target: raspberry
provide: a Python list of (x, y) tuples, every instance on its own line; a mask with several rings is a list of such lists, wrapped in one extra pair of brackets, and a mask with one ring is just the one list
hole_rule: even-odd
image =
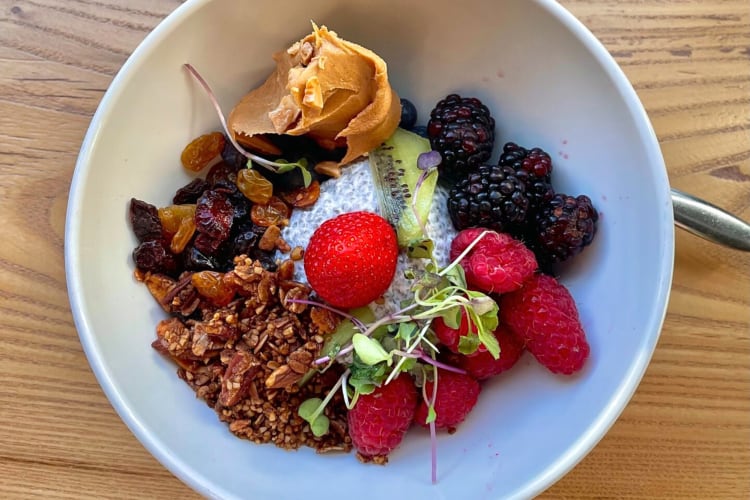
[(399, 445), (412, 422), (417, 404), (417, 393), (411, 377), (407, 373), (402, 373), (388, 384), (379, 387), (373, 393), (360, 396), (355, 405), (348, 413), (349, 434), (360, 458), (366, 461), (371, 460), (381, 463), (387, 463), (387, 455)]
[[(529, 278), (538, 267), (534, 254), (521, 242), (507, 234), (491, 231), (482, 238), (464, 258), (461, 262), (469, 286), (488, 293), (506, 293), (520, 288), (525, 280)], [(480, 228), (473, 228), (460, 231), (451, 243), (450, 259), (454, 260), (485, 230)]]
[(510, 167), (515, 171), (516, 177), (524, 183), (526, 189), (526, 193), (530, 203), (529, 210), (534, 213), (554, 196), (555, 192), (551, 184), (551, 174), (553, 169), (550, 156), (540, 148), (535, 148), (528, 150), (511, 142), (504, 144), (503, 152), (499, 160), (498, 165)]
[(545, 264), (555, 263), (564, 261), (579, 253), (592, 242), (596, 231), (596, 223), (598, 219), (598, 214), (591, 201), (587, 196), (581, 195), (576, 198), (563, 194), (557, 194), (542, 207), (536, 218), (536, 225), (533, 246), (539, 260)]
[[(460, 323), (458, 329), (454, 329), (447, 326), (442, 318), (438, 317), (432, 323), (432, 329), (442, 344), (446, 346), (451, 351), (455, 353), (459, 353), (458, 348), (460, 337), (465, 336), (469, 333), (469, 323), (468, 318), (464, 310), (462, 310)], [(475, 334), (477, 333), (476, 325), (472, 324), (471, 332)]]
[(477, 380), (485, 380), (508, 370), (514, 366), (520, 358), (524, 349), (523, 342), (506, 326), (502, 324), (493, 332), (500, 346), (500, 355), (497, 360), (482, 346), (474, 353), (469, 355), (451, 354), (445, 357), (446, 362), (464, 370)]
[(458, 230), (474, 227), (484, 227), (504, 232), (512, 230), (526, 222), (529, 204), (524, 183), (517, 178), (512, 168), (492, 165), (482, 165), (454, 185), (449, 192), (448, 211), (454, 227)]
[[(456, 427), (463, 421), (476, 404), (481, 389), (479, 383), (469, 375), (438, 369), (437, 392), (434, 404), (436, 415), (435, 426), (439, 429), (447, 429), (450, 433), (454, 432)], [(418, 406), (415, 417), (415, 422), (423, 426), (427, 426), (426, 420), (428, 415), (428, 408), (426, 402), (422, 401)], [(433, 381), (428, 381), (425, 388), (428, 398), (432, 398), (433, 388)]]
[(520, 290), (502, 296), (500, 302), (500, 319), (520, 338), (525, 341), (526, 347), (540, 363), (554, 373), (569, 375), (581, 369), (589, 355), (590, 348), (580, 321), (575, 301), (566, 288), (554, 278), (543, 274), (538, 274), (529, 279)]
[(442, 157), (442, 162), (439, 168), (439, 178), (449, 184), (455, 183), (459, 179), (490, 158), (494, 146), (495, 130), (495, 121), (489, 110), (478, 98), (465, 98), (453, 93), (439, 102), (431, 112), (427, 130), (432, 149), (438, 151)]

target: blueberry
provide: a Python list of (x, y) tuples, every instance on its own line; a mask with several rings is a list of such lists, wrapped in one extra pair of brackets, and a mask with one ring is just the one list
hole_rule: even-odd
[(412, 102), (407, 99), (401, 98), (400, 100), (402, 109), (400, 122), (398, 127), (408, 130), (412, 130), (415, 125), (417, 121), (417, 112), (416, 108)]
[(422, 125), (418, 125), (420, 126), (416, 126), (412, 129), (412, 133), (413, 132), (421, 136), (421, 137), (428, 138), (427, 127)]

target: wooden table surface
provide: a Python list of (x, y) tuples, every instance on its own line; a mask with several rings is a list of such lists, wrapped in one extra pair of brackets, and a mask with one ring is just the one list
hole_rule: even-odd
[[(0, 319), (0, 498), (192, 498), (196, 496), (147, 453), (116, 415), (95, 380), (82, 351), (71, 316), (66, 290), (63, 256), (64, 220), (69, 186), (80, 144), (98, 103), (115, 73), (146, 34), (181, 2), (169, 0), (0, 0)], [(602, 442), (572, 472), (542, 495), (547, 498), (750, 498), (750, 256), (716, 246), (682, 232), (677, 232), (674, 285), (665, 326), (653, 360), (633, 400)], [(673, 187), (699, 195), (750, 220), (750, 2), (746, 0), (566, 0), (562, 2), (601, 39), (632, 81), (651, 118), (662, 147)]]

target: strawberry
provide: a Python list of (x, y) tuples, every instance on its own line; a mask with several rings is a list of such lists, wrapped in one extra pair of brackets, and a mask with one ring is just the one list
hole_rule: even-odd
[(502, 296), (500, 304), (500, 320), (507, 324), (511, 330), (525, 342), (526, 347), (540, 363), (554, 373), (571, 374), (581, 369), (590, 353), (590, 348), (580, 321), (575, 301), (566, 288), (554, 278), (546, 275), (539, 274), (528, 280), (520, 290)]
[(348, 423), (350, 436), (360, 458), (366, 461), (371, 460), (380, 463), (386, 463), (388, 454), (399, 445), (412, 422), (417, 404), (417, 392), (411, 376), (403, 372), (388, 384), (380, 386), (372, 393), (360, 396), (353, 408), (348, 413)]
[(477, 380), (484, 380), (499, 374), (512, 368), (520, 358), (524, 349), (524, 344), (507, 326), (500, 324), (497, 329), (493, 332), (500, 346), (500, 356), (496, 360), (482, 345), (476, 352), (469, 355), (451, 354), (445, 358), (448, 363), (464, 370)]
[(360, 211), (342, 214), (326, 221), (315, 231), (311, 237), (304, 256), (304, 267), (308, 282), (318, 296), (333, 306), (346, 309), (364, 306), (383, 295), (392, 281), (396, 270), (398, 251), (396, 233), (385, 219), (374, 213)]
[[(524, 244), (507, 234), (489, 231), (473, 248), (464, 258), (461, 262), (469, 286), (481, 291), (489, 293), (506, 293), (520, 288), (525, 280), (531, 276), (538, 266), (535, 256)], [(485, 229), (479, 228), (471, 228), (460, 231), (452, 241), (450, 252), (450, 260), (456, 259)]]
[[(471, 376), (450, 371), (438, 369), (437, 392), (434, 403), (434, 408), (436, 413), (435, 426), (439, 429), (447, 429), (451, 434), (456, 428), (466, 417), (476, 404), (481, 389), (479, 383)], [(415, 417), (415, 422), (427, 427), (428, 406), (424, 399), (418, 406)], [(425, 389), (427, 397), (432, 399), (433, 389), (433, 381), (427, 381)]]

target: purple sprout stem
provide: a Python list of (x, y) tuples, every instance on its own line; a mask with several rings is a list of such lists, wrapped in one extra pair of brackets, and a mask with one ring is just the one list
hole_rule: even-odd
[(405, 358), (411, 358), (420, 360), (426, 363), (446, 371), (450, 371), (455, 373), (464, 374), (468, 373), (465, 370), (449, 365), (434, 359), (421, 350), (416, 350), (413, 352), (408, 352), (396, 350), (393, 353)]
[(431, 421), (429, 425), (430, 432), (431, 446), (431, 476), (432, 484), (437, 484), (437, 447), (436, 426), (435, 421)]
[[(401, 316), (405, 313), (417, 308), (419, 304), (414, 303), (394, 313), (387, 315), (371, 324), (365, 329), (361, 333), (368, 337), (379, 327), (397, 320), (410, 320), (412, 316)], [(350, 343), (349, 345), (339, 351), (334, 357), (337, 358), (346, 355), (354, 349), (353, 344)], [(319, 365), (327, 363), (331, 361), (331, 359), (328, 355), (314, 360), (313, 365)]]
[(355, 327), (361, 331), (365, 331), (367, 327), (363, 322), (354, 316), (348, 313), (319, 302), (303, 299), (286, 299), (286, 302), (304, 304), (319, 307), (330, 311), (343, 317), (351, 321), (355, 326)]
[(185, 63), (184, 66), (188, 71), (192, 75), (205, 91), (209, 99), (216, 111), (226, 135), (234, 147), (244, 156), (253, 161), (262, 165), (272, 172), (276, 172), (277, 168), (277, 164), (247, 151), (238, 143), (229, 129), (223, 112), (215, 94), (208, 83), (190, 63)]

